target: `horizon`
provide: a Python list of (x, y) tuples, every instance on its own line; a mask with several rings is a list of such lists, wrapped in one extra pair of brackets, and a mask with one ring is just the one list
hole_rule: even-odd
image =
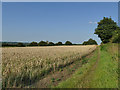
[(60, 41), (64, 43), (66, 41), (71, 41), (72, 43), (76, 43), (80, 44), (90, 39), (91, 37), (94, 41), (95, 39), (99, 45), (101, 42), (97, 35), (94, 34), (95, 28), (97, 28), (97, 22), (98, 22), (103, 19), (103, 17), (111, 17), (114, 21), (118, 23), (118, 9), (117, 2), (106, 3), (104, 2), (100, 3), (91, 2), (87, 2), (83, 3), (83, 2), (76, 3), (70, 2), (72, 3), (66, 2), (59, 3), (51, 2), (52, 3), (45, 2), (41, 2), (37, 3), (33, 2), (29, 3), (30, 2), (15, 3), (3, 2), (2, 6), (3, 12), (2, 11), (3, 17), (3, 40), (1, 41), (14, 42), (31, 42), (33, 41), (38, 42), (43, 40), (44, 41), (55, 42), (53, 43), (58, 42)]
[[(32, 42), (36, 42), (39, 43), (40, 41), (37, 42), (37, 41), (32, 41), (32, 42), (27, 41), (25, 42), (25, 41), (0, 41), (0, 43), (32, 43)], [(65, 44), (66, 41), (65, 42), (59, 41), (58, 42), (53, 42), (55, 44), (59, 42), (62, 42), (62, 44)], [(79, 44), (83, 44), (83, 42), (85, 42), (84, 40), (82, 43), (72, 43), (72, 44), (78, 44), (79, 45)], [(45, 42), (51, 42), (51, 41), (45, 41)], [(101, 45), (97, 43), (98, 45)], [(42, 40), (41, 41), (42, 41)], [(88, 40), (87, 41), (88, 41)], [(71, 42), (71, 41), (70, 41)]]

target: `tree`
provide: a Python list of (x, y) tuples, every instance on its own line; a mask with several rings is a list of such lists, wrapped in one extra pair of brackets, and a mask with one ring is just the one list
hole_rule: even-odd
[(38, 46), (38, 43), (36, 42), (32, 42), (28, 45), (31, 46)]
[(84, 40), (83, 45), (88, 45), (88, 43), (89, 42), (85, 41)]
[(113, 32), (113, 36), (111, 40), (112, 43), (120, 43), (120, 28), (119, 28)]
[(41, 41), (37, 44), (40, 46), (47, 46), (48, 45), (47, 42), (43, 41)]
[(83, 45), (98, 45), (96, 41), (90, 38), (88, 41), (83, 42)]
[(49, 42), (48, 44), (49, 46), (53, 46), (55, 44), (53, 42)]
[(69, 41), (67, 41), (66, 40), (65, 45), (71, 45), (73, 44)]
[(97, 45), (97, 42), (94, 40), (90, 38), (88, 41), (88, 44), (91, 45)]
[(20, 47), (24, 47), (26, 46), (22, 43), (18, 43), (17, 46)]
[(58, 42), (58, 43), (55, 44), (57, 45), (62, 45), (62, 42)]
[(103, 20), (102, 19), (99, 23), (98, 21), (98, 25), (96, 29), (95, 28), (95, 33), (93, 34), (97, 34), (99, 38), (100, 38), (103, 43), (107, 43), (110, 42), (111, 37), (112, 39), (113, 33), (116, 29), (117, 31), (118, 26), (117, 26), (116, 22), (115, 22), (110, 18), (104, 17)]

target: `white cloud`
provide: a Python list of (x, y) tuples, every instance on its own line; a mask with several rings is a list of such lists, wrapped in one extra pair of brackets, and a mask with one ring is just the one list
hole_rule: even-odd
[(90, 21), (89, 24), (92, 24), (94, 22)]
[(94, 22), (90, 21), (89, 24), (97, 24), (97, 22)]
[(97, 22), (93, 22), (96, 24), (97, 24)]

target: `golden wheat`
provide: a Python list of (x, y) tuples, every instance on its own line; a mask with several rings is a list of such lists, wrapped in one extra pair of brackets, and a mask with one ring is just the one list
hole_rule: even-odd
[(2, 48), (2, 73), (3, 83), (3, 87), (17, 87), (22, 86), (29, 82), (31, 83), (35, 81), (34, 79), (40, 79), (45, 72), (49, 71), (49, 70), (54, 68), (54, 69), (65, 65), (74, 61), (91, 52), (96, 49), (96, 46), (94, 45), (91, 45), (87, 46), (57, 46), (39, 47), (18, 47)]

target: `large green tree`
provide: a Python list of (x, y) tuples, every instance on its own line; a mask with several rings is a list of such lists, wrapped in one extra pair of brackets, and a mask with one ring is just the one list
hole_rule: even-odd
[(113, 32), (113, 36), (111, 40), (112, 43), (120, 43), (120, 27), (118, 28), (116, 28), (118, 29)]
[(95, 33), (93, 34), (97, 34), (99, 38), (100, 38), (103, 43), (107, 43), (111, 41), (111, 39), (113, 36), (113, 32), (117, 31), (118, 29), (117, 23), (112, 20), (111, 18), (105, 17), (104, 16), (103, 21), (102, 19), (99, 23), (98, 21), (98, 25), (96, 29), (95, 28)]

